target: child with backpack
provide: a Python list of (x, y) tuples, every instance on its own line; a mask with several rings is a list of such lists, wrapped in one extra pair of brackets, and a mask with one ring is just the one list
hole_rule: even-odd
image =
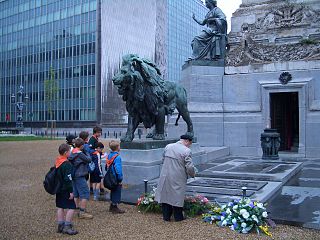
[(79, 134), (79, 138), (80, 138), (84, 141), (83, 152), (84, 153), (90, 155), (95, 151), (94, 148), (91, 147), (88, 142), (89, 138), (89, 133), (86, 131), (81, 131)]
[(58, 223), (58, 228), (57, 232), (70, 235), (74, 235), (78, 233), (77, 231), (73, 229), (72, 220), (76, 206), (73, 197), (72, 176), (71, 178), (72, 170), (72, 165), (67, 159), (70, 153), (70, 146), (67, 144), (61, 144), (58, 150), (60, 155), (56, 158), (55, 166), (57, 170), (57, 175), (62, 183), (61, 188), (56, 194), (57, 219)]
[(110, 197), (111, 202), (109, 210), (111, 212), (114, 214), (120, 214), (125, 213), (125, 211), (118, 208), (118, 204), (119, 204), (121, 200), (122, 180), (123, 180), (122, 167), (121, 158), (119, 154), (120, 150), (120, 145), (119, 141), (111, 140), (109, 144), (110, 149), (111, 151), (107, 157), (106, 172), (108, 168), (111, 168), (112, 173), (115, 175), (118, 181), (118, 185), (115, 188), (111, 190)]
[(95, 144), (96, 148), (95, 149), (96, 151), (91, 154), (92, 161), (94, 162), (95, 166), (94, 172), (90, 173), (90, 183), (91, 183), (93, 187), (94, 201), (95, 201), (99, 200), (100, 190), (101, 180), (103, 176), (102, 170), (101, 167), (101, 157), (104, 147), (103, 143), (99, 142)]
[(69, 134), (71, 135), (66, 136), (66, 143), (70, 146), (70, 150), (72, 151), (74, 147), (74, 142), (77, 137), (75, 135)]
[(80, 138), (75, 139), (75, 147), (72, 151), (68, 159), (73, 166), (73, 187), (74, 199), (77, 207), (80, 210), (78, 216), (85, 219), (92, 219), (93, 217), (92, 215), (86, 212), (86, 206), (90, 196), (89, 188), (88, 187), (86, 178), (88, 175), (88, 165), (91, 161), (91, 156), (87, 155), (82, 152), (84, 144), (84, 141)]

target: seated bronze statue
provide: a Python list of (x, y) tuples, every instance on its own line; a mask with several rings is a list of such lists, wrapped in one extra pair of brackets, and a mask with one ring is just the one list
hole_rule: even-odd
[(227, 43), (227, 23), (225, 14), (223, 13), (221, 9), (217, 7), (217, 0), (206, 0), (205, 3), (209, 11), (206, 15), (203, 21), (198, 21), (193, 13), (193, 18), (198, 24), (204, 26), (206, 24), (207, 28), (203, 30), (200, 34), (194, 38), (191, 44), (193, 51), (193, 53), (189, 60), (211, 60), (224, 59)]

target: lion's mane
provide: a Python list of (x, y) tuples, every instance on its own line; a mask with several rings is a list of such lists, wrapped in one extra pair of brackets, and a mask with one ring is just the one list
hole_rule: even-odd
[(122, 67), (123, 66), (128, 64), (130, 69), (132, 70), (131, 77), (131, 87), (124, 90), (123, 98), (126, 102), (126, 109), (133, 117), (138, 115), (146, 128), (152, 127), (155, 123), (156, 117), (159, 113), (160, 107), (165, 106), (166, 114), (174, 112), (175, 105), (171, 103), (169, 105), (167, 101), (168, 93), (168, 86), (167, 82), (162, 79), (161, 76), (160, 70), (150, 61), (148, 59), (142, 58), (134, 54), (130, 54), (123, 57)]

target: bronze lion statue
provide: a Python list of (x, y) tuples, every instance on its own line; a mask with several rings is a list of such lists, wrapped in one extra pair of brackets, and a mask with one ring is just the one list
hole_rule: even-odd
[(184, 88), (173, 82), (162, 80), (160, 70), (156, 67), (154, 63), (145, 58), (141, 58), (135, 54), (130, 54), (123, 56), (121, 68), (118, 73), (114, 76), (112, 80), (122, 98), (126, 103), (126, 108), (128, 112), (128, 125), (126, 135), (120, 139), (124, 142), (131, 142), (134, 138), (134, 133), (139, 124), (143, 123), (146, 129), (155, 126), (155, 128), (151, 137), (155, 140), (161, 140), (165, 139), (164, 128), (165, 120), (165, 116), (173, 113), (176, 107), (179, 113), (176, 123), (176, 125), (181, 115), (187, 125), (187, 134), (193, 136), (193, 126), (187, 106), (187, 96), (186, 91)]

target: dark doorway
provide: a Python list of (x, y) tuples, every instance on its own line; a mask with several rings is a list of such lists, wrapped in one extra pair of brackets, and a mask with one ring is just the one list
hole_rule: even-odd
[(277, 129), (280, 134), (281, 142), (279, 151), (290, 151), (297, 152), (299, 144), (299, 109), (298, 92), (284, 92), (280, 93), (270, 93), (270, 110), (271, 124), (271, 128)]

